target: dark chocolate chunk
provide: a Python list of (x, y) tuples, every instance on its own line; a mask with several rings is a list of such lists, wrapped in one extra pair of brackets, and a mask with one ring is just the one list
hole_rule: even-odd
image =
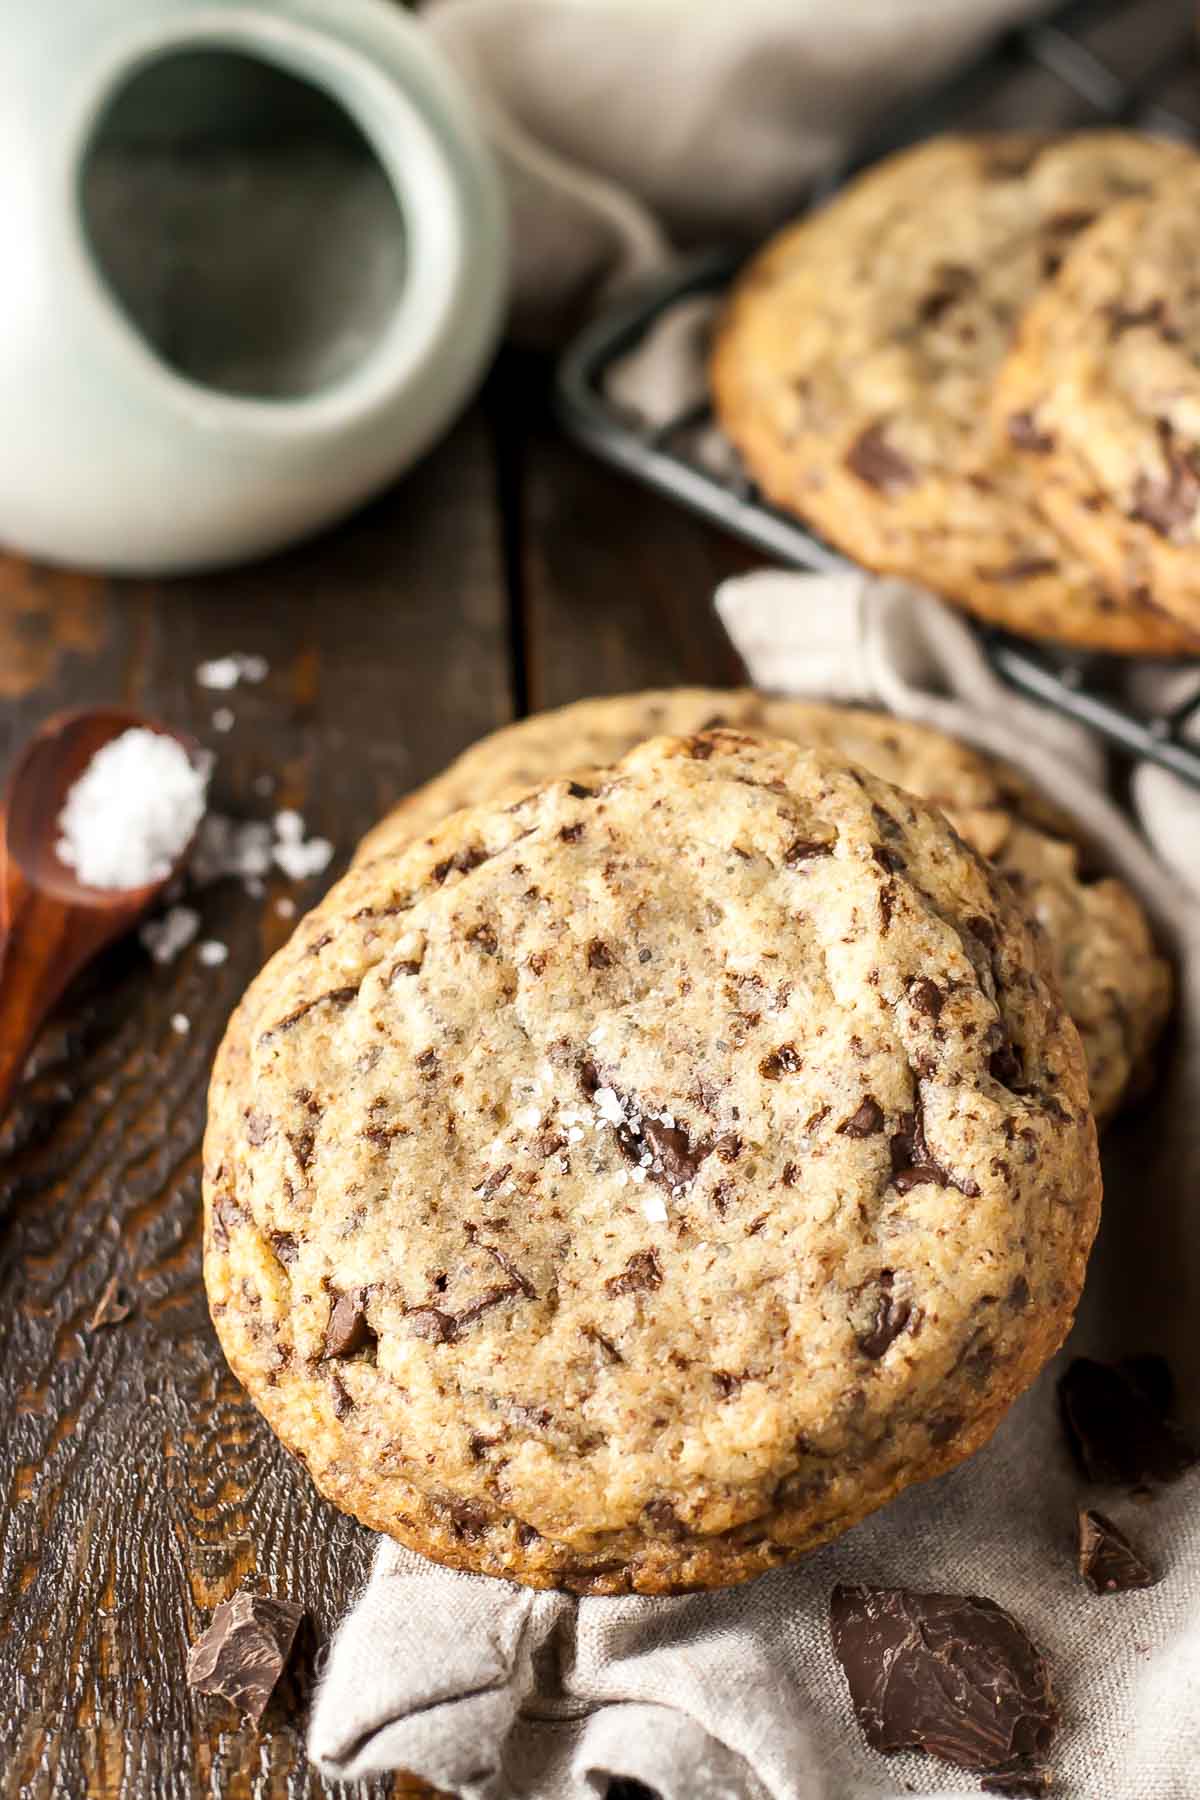
[(874, 1303), (874, 1314), (868, 1329), (856, 1338), (858, 1345), (863, 1354), (874, 1360), (880, 1359), (910, 1323), (913, 1310), (910, 1301), (894, 1293), (894, 1271), (882, 1270), (877, 1282), (870, 1285), (866, 1296)]
[(259, 1042), (263, 1044), (273, 1037), (290, 1030), (304, 1017), (316, 1007), (327, 1004), (342, 1010), (356, 998), (359, 990), (357, 984), (332, 990), (303, 1003), (260, 1035)]
[(759, 1073), (765, 1080), (778, 1081), (783, 1075), (797, 1072), (802, 1066), (802, 1061), (793, 1044), (785, 1042), (759, 1062)]
[(1130, 1375), (1128, 1364), (1113, 1365), (1079, 1357), (1070, 1364), (1058, 1383), (1061, 1416), (1068, 1443), (1085, 1479), (1096, 1483), (1132, 1487), (1174, 1482), (1197, 1462), (1197, 1453), (1165, 1415), (1164, 1409), (1136, 1375)]
[(861, 432), (846, 456), (846, 467), (867, 485), (887, 495), (899, 494), (916, 484), (918, 476), (911, 463), (887, 441), (883, 424), (878, 421)]
[(889, 1139), (892, 1170), (892, 1183), (903, 1195), (924, 1182), (953, 1188), (970, 1198), (979, 1194), (978, 1184), (971, 1177), (959, 1177), (937, 1162), (925, 1139), (922, 1101), (919, 1088), (914, 1097), (914, 1110), (901, 1116), (899, 1130)]
[(498, 938), (494, 929), (489, 923), (483, 922), (470, 929), (466, 934), (466, 940), (474, 944), (486, 955), (492, 956), (496, 954), (498, 947)]
[(910, 985), (909, 992), (912, 1003), (919, 1011), (936, 1020), (939, 1016), (944, 1002), (944, 995), (934, 982), (927, 978), (917, 978)]
[(833, 1648), (846, 1678), (859, 1724), (872, 1748), (887, 1754), (914, 1748), (981, 1775), (994, 1792), (1022, 1793), (1013, 1783), (1038, 1779), (1060, 1718), (1046, 1661), (1016, 1619), (987, 1598), (839, 1585), (830, 1597)]
[(1134, 488), (1132, 517), (1171, 541), (1186, 541), (1200, 505), (1200, 451), (1179, 449), (1168, 427), (1160, 428), (1160, 440), (1167, 471), (1165, 477), (1157, 479), (1144, 473), (1139, 475)]
[(612, 952), (608, 945), (599, 939), (594, 939), (589, 942), (587, 949), (587, 961), (589, 968), (596, 970), (606, 969), (612, 966), (614, 960)]
[(996, 1795), (1005, 1796), (1009, 1800), (1044, 1800), (1051, 1792), (1050, 1777), (1041, 1770), (1030, 1771), (1019, 1770), (994, 1773), (985, 1778), (981, 1784), (982, 1791)]
[(368, 1323), (365, 1312), (366, 1290), (360, 1288), (343, 1294), (331, 1289), (332, 1306), (325, 1332), (322, 1355), (326, 1358), (339, 1358), (351, 1356), (375, 1343), (375, 1335)]
[(1009, 440), (1018, 448), (1041, 454), (1048, 453), (1054, 449), (1054, 438), (1038, 429), (1034, 414), (1030, 411), (1021, 411), (1009, 415), (1007, 425)]
[(1179, 342), (1180, 333), (1167, 316), (1164, 300), (1160, 297), (1140, 308), (1129, 308), (1118, 302), (1107, 307), (1110, 339), (1116, 339), (1127, 330), (1145, 325), (1153, 326), (1160, 337), (1167, 342)]
[(1152, 1586), (1159, 1577), (1132, 1544), (1112, 1521), (1098, 1511), (1080, 1509), (1077, 1521), (1077, 1557), (1079, 1573), (1094, 1593), (1104, 1595)]
[(603, 1086), (611, 1087), (621, 1104), (623, 1116), (615, 1131), (618, 1148), (629, 1162), (644, 1169), (650, 1178), (669, 1188), (690, 1186), (706, 1157), (721, 1149), (721, 1144), (705, 1138), (692, 1138), (687, 1129), (671, 1114), (666, 1118), (642, 1112), (640, 1104), (603, 1079), (592, 1061), (583, 1061), (579, 1067), (580, 1085), (589, 1099)]
[(867, 1094), (853, 1115), (845, 1119), (837, 1128), (839, 1134), (859, 1139), (878, 1134), (882, 1130), (885, 1120), (883, 1111), (874, 1096)]
[(656, 1251), (652, 1249), (636, 1252), (630, 1257), (621, 1274), (608, 1279), (604, 1284), (606, 1291), (615, 1296), (637, 1291), (658, 1289), (662, 1285), (663, 1271)]
[(128, 1318), (133, 1310), (133, 1302), (124, 1295), (117, 1278), (114, 1274), (107, 1283), (86, 1325), (86, 1329), (93, 1332), (105, 1327), (118, 1324)]
[(1016, 556), (1006, 564), (993, 567), (980, 568), (976, 571), (981, 577), (1001, 584), (1011, 584), (1055, 574), (1059, 566), (1052, 558), (1031, 554)]
[(937, 284), (919, 303), (917, 314), (918, 322), (925, 325), (935, 323), (955, 301), (969, 293), (976, 285), (976, 274), (969, 266), (952, 263), (940, 263), (933, 271)]
[(451, 872), (468, 873), (489, 859), (490, 853), (480, 846), (466, 846), (451, 857), (435, 865), (432, 871), (432, 878), (437, 885), (443, 884)]
[(231, 1702), (254, 1726), (258, 1725), (283, 1672), (305, 1610), (297, 1604), (243, 1591), (217, 1606), (210, 1626), (188, 1651), (187, 1679), (194, 1692), (215, 1695)]
[(1140, 1353), (1120, 1360), (1117, 1365), (1122, 1374), (1142, 1392), (1153, 1409), (1162, 1416), (1169, 1416), (1175, 1407), (1176, 1387), (1173, 1374), (1165, 1358), (1155, 1353)]
[(789, 847), (784, 855), (784, 865), (789, 868), (795, 868), (813, 859), (833, 855), (834, 841), (809, 840), (797, 838)]
[(620, 1777), (610, 1780), (604, 1800), (659, 1800), (657, 1793), (638, 1780), (631, 1778)]

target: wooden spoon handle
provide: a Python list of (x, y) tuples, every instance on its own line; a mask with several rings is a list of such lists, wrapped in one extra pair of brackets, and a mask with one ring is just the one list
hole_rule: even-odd
[(108, 934), (105, 923), (29, 887), (10, 860), (5, 873), (0, 950), (0, 1116), (6, 1110), (29, 1053), (45, 1019), (77, 971)]

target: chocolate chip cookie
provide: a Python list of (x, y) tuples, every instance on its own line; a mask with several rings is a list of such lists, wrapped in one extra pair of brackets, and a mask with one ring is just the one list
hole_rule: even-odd
[(254, 984), (235, 1017), (215, 1070), (205, 1151), (205, 1270), (213, 1318), (235, 1374), (326, 1495), (369, 1525), (454, 1566), (584, 1593), (662, 1593), (736, 1582), (785, 1562), (978, 1447), (1060, 1341), (1072, 1317), (1098, 1215), (1100, 1176), (1080, 1041), (1057, 996), (1044, 946), (1006, 885), (933, 808), (827, 753), (719, 731), (649, 741), (595, 781), (558, 780), (515, 802), (466, 809), (405, 851), (353, 869)]
[(773, 241), (742, 275), (717, 333), (711, 374), (718, 417), (768, 499), (808, 520), (823, 537), (869, 568), (912, 578), (986, 619), (1023, 633), (1111, 651), (1172, 653), (1190, 647), (1185, 627), (1155, 609), (1153, 597), (1123, 588), (1115, 595), (1042, 516), (1026, 462), (994, 443), (988, 420), (991, 390), (1021, 313), (1079, 234), (1107, 207), (1128, 196), (1144, 196), (1163, 178), (1193, 160), (1181, 145), (1109, 130), (1057, 139), (1020, 135), (936, 139), (887, 160)]
[(994, 398), (997, 436), (1017, 448), (1049, 521), (1095, 567), (1112, 589), (1135, 599), (1147, 596), (1200, 637), (1200, 283), (1196, 261), (1196, 230), (1200, 212), (1200, 163), (1192, 163), (1149, 196), (1117, 206), (1071, 247), (1058, 273), (1026, 312), (1016, 347), (1003, 368)]
[(676, 689), (584, 701), (504, 728), (469, 748), (449, 769), (402, 802), (362, 843), (357, 859), (393, 853), (463, 805), (518, 795), (556, 774), (614, 763), (643, 738), (664, 732), (684, 734), (720, 724), (827, 749), (940, 807), (972, 846), (993, 860), (1019, 888), (1023, 902), (1047, 934), (1063, 997), (1084, 1043), (1094, 1113), (1102, 1124), (1144, 1080), (1170, 1004), (1171, 971), (1157, 952), (1144, 911), (1121, 881), (1098, 876), (1081, 850), (1078, 827), (1044, 800), (1018, 772), (934, 730), (861, 709), (766, 697), (747, 690)]

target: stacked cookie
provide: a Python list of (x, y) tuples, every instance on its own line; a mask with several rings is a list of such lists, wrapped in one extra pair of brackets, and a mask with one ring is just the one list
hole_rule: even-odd
[(336, 1504), (445, 1563), (582, 1593), (666, 1592), (743, 1580), (803, 1552), (981, 1444), (1066, 1333), (1098, 1216), (1099, 1178), (1088, 1083), (1106, 1115), (1138, 1079), (1166, 1010), (1169, 980), (1136, 903), (1117, 882), (1086, 879), (1072, 827), (1009, 771), (939, 735), (869, 713), (688, 690), (585, 703), (496, 734), (406, 803), (367, 840), (354, 867), (256, 981), (233, 1019), (214, 1074), (205, 1156), (206, 1274), (213, 1316), (230, 1363), (274, 1428)]
[(711, 375), (718, 416), (766, 495), (865, 566), (921, 582), (991, 622), (1027, 634), (1124, 654), (1200, 652), (1200, 382), (1195, 361), (1200, 317), (1189, 243), (1200, 199), (1200, 161), (1186, 146), (1110, 130), (1055, 138), (1029, 135), (935, 139), (883, 162), (769, 244), (740, 278), (716, 338)]

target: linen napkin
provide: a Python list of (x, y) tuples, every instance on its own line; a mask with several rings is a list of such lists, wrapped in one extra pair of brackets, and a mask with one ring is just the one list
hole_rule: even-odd
[[(573, 1599), (439, 1568), (389, 1542), (382, 1542), (366, 1589), (337, 1635), (311, 1723), (310, 1752), (328, 1774), (346, 1778), (401, 1766), (469, 1800), (596, 1800), (614, 1777), (636, 1778), (666, 1800), (895, 1800), (901, 1795), (979, 1792), (974, 1780), (926, 1757), (880, 1758), (864, 1746), (829, 1642), (828, 1603), (837, 1581), (985, 1594), (1012, 1610), (1052, 1658), (1066, 1718), (1053, 1761), (1060, 1800), (1195, 1800), (1200, 1759), (1200, 1477), (1190, 1476), (1145, 1506), (1085, 1487), (1067, 1456), (1056, 1415), (1054, 1364), (1012, 1410), (990, 1444), (957, 1471), (916, 1489), (800, 1563), (737, 1589), (672, 1599)], [(1133, 791), (1148, 841), (1105, 793), (1103, 757), (1086, 731), (1015, 695), (990, 671), (967, 624), (927, 594), (865, 575), (762, 573), (723, 585), (716, 606), (758, 686), (886, 706), (1009, 757), (1079, 819), (1111, 866), (1139, 892), (1178, 963), (1179, 1027), (1153, 1098), (1105, 1135), (1105, 1214), (1070, 1352), (1110, 1356), (1155, 1349), (1170, 1357), (1185, 1397), (1200, 1398), (1200, 883), (1200, 794), (1149, 766), (1137, 771)], [(1076, 1506), (1100, 1502), (1162, 1570), (1161, 1584), (1143, 1592), (1097, 1599), (1074, 1574), (1071, 1540)]]
[(636, 277), (665, 268), (678, 248), (702, 242), (753, 243), (790, 212), (888, 110), (938, 81), (1009, 27), (1045, 9), (1048, 0), (709, 0), (434, 0), (425, 13), (431, 30), (472, 89), (507, 182), (514, 244), (514, 329), (525, 338), (557, 338), (585, 311)]

